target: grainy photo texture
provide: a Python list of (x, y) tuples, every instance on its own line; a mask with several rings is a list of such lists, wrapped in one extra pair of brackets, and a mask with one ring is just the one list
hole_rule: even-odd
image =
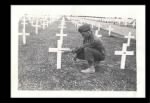
[[(15, 65), (17, 69), (11, 68), (13, 77), (11, 82), (16, 84), (12, 85), (14, 90), (16, 87), (16, 91), (27, 91), (32, 92), (36, 91), (43, 92), (56, 92), (68, 91), (74, 92), (78, 91), (87, 92), (121, 92), (130, 92), (137, 93), (138, 83), (138, 70), (137, 55), (145, 55), (138, 53), (137, 48), (141, 49), (137, 45), (139, 41), (138, 36), (142, 37), (141, 34), (137, 33), (138, 29), (139, 29), (137, 24), (138, 20), (136, 12), (134, 12), (128, 7), (124, 7), (117, 12), (116, 10), (120, 8), (116, 6), (107, 6), (103, 10), (104, 6), (62, 6), (39, 6), (33, 5), (35, 6), (12, 6), (12, 20), (12, 26), (11, 24), (12, 30), (11, 38), (15, 38), (12, 46), (16, 46), (13, 49), (12, 54), (15, 58), (11, 61), (16, 61)], [(141, 68), (140, 69), (141, 70), (143, 69), (143, 73), (145, 68)], [(141, 76), (146, 76), (142, 74)], [(136, 97), (136, 94), (133, 95)]]

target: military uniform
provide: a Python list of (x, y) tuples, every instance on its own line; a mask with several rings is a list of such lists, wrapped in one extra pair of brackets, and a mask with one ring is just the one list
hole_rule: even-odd
[[(76, 58), (84, 60), (87, 60), (89, 64), (91, 64), (95, 62), (104, 60), (105, 58), (105, 49), (103, 45), (102, 44), (101, 40), (93, 36), (95, 35), (92, 33), (91, 34), (89, 37), (85, 38), (84, 38), (83, 42), (83, 46), (80, 47), (74, 50), (74, 51), (76, 54)], [(88, 31), (91, 31), (91, 29), (89, 25), (87, 24), (82, 25), (81, 28), (80, 26), (78, 30), (80, 33)]]

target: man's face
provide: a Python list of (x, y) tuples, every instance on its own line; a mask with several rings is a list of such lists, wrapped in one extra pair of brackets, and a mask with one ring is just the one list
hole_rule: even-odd
[(82, 37), (85, 38), (89, 37), (91, 35), (91, 31), (87, 31), (85, 32), (81, 32)]

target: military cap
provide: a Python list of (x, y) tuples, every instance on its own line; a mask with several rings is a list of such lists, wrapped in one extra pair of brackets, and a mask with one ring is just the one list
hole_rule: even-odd
[(91, 29), (89, 24), (85, 24), (81, 26), (80, 26), (78, 30), (80, 32), (84, 32), (92, 30)]

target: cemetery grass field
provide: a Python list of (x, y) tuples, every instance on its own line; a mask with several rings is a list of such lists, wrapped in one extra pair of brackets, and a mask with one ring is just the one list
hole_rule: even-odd
[[(27, 31), (31, 31), (30, 36), (27, 36), (27, 44), (23, 46), (22, 40), (22, 36), (19, 36), (19, 41), (18, 39), (19, 44), (18, 59), (19, 64), (18, 69), (19, 81), (19, 85), (18, 89), (21, 90), (89, 90), (112, 91), (136, 91), (136, 41), (132, 39), (131, 44), (127, 49), (129, 51), (134, 51), (134, 56), (127, 56), (125, 70), (120, 69), (121, 55), (114, 55), (114, 51), (122, 51), (122, 44), (127, 42), (127, 39), (118, 34), (113, 33), (111, 34), (115, 36), (108, 37), (108, 31), (101, 29), (100, 33), (101, 33), (103, 37), (101, 39), (106, 49), (106, 59), (99, 64), (96, 68), (96, 73), (90, 74), (86, 74), (79, 72), (83, 69), (87, 69), (87, 62), (83, 61), (84, 60), (73, 61), (74, 54), (62, 54), (62, 69), (56, 69), (56, 61), (57, 57), (56, 53), (48, 52), (48, 48), (57, 48), (57, 40), (60, 38), (55, 35), (61, 31), (58, 27), (61, 21), (56, 21), (49, 25), (49, 27), (44, 30), (40, 29), (38, 35), (34, 34), (34, 28), (29, 26), (28, 24)], [(75, 28), (75, 27), (71, 22), (67, 22), (64, 31), (67, 35), (64, 39), (63, 43), (63, 47), (68, 48), (73, 48), (82, 45), (82, 38)], [(94, 30), (98, 29), (95, 26)]]

